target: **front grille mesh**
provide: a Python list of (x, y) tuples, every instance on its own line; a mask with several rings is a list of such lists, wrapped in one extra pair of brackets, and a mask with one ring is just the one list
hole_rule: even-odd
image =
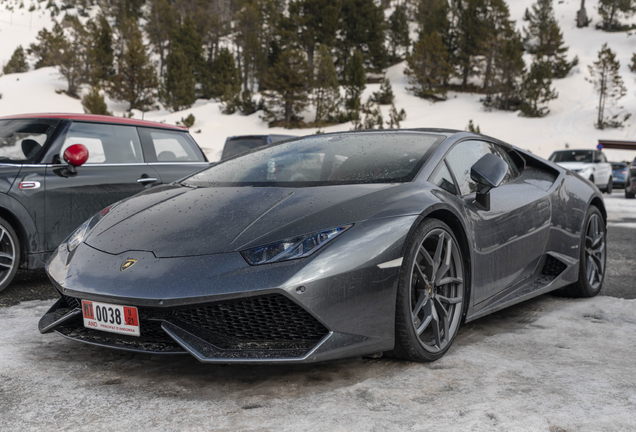
[[(308, 350), (327, 334), (328, 330), (308, 312), (291, 300), (280, 294), (268, 295), (209, 304), (197, 307), (165, 308), (155, 308), (139, 307), (140, 332), (144, 341), (171, 345), (175, 342), (161, 329), (161, 322), (166, 321), (183, 328), (200, 338), (224, 350), (243, 350), (247, 349), (270, 350)], [(70, 308), (80, 307), (82, 300), (71, 297), (62, 296)], [(134, 343), (134, 338), (127, 337), (128, 343)]]

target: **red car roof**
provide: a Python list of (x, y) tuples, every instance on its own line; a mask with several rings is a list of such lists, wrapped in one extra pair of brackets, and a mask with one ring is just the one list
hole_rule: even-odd
[(0, 120), (11, 119), (49, 118), (73, 120), (91, 122), (128, 125), (169, 129), (183, 131), (187, 131), (188, 128), (181, 126), (171, 125), (163, 123), (119, 117), (102, 115), (63, 113), (42, 113), (40, 114), (25, 114), (0, 117)]

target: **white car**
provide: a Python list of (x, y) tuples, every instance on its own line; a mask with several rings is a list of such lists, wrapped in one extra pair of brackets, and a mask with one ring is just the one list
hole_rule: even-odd
[(612, 178), (612, 166), (601, 151), (593, 150), (564, 150), (555, 152), (550, 156), (549, 160), (565, 168), (577, 173), (584, 178), (589, 180), (597, 186), (602, 191), (609, 194), (612, 192), (613, 179)]

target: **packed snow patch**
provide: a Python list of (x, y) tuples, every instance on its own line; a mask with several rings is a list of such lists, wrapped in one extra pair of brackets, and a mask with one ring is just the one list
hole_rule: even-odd
[(274, 430), (279, 431), (372, 430), (571, 431), (636, 430), (636, 301), (607, 297), (579, 300), (543, 296), (463, 326), (453, 348), (439, 361), (425, 365), (383, 358), (378, 360), (356, 359), (335, 363), (301, 366), (218, 366), (198, 364), (192, 357), (132, 354), (77, 343), (53, 334), (39, 335), (36, 324), (51, 302), (37, 301), (0, 309), (0, 422), (17, 430), (116, 430)]

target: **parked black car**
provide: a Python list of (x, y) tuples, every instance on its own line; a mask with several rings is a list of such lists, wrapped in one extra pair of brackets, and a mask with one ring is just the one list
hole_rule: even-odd
[(627, 171), (625, 179), (625, 198), (631, 199), (635, 198), (636, 194), (636, 157), (627, 168)]
[(437, 360), (449, 349), (461, 323), (471, 321), (527, 299), (559, 289), (568, 297), (592, 297), (600, 292), (604, 278), (606, 251), (606, 213), (601, 193), (590, 182), (557, 165), (492, 138), (460, 131), (424, 129), (323, 134), (273, 144), (219, 163), (173, 185), (160, 186), (119, 203), (89, 219), (58, 247), (46, 270), (62, 298), (39, 320), (40, 332), (54, 331), (81, 342), (127, 350), (158, 353), (190, 353), (202, 362), (256, 362), (303, 363), (391, 351), (394, 357), (418, 361)]
[(611, 162), (612, 168), (613, 188), (624, 188), (626, 180), (627, 174), (627, 164), (620, 162)]
[(105, 116), (70, 114), (31, 114), (0, 118), (0, 291), (9, 285), (18, 268), (35, 269), (42, 267), (58, 245), (78, 226), (89, 217), (113, 203), (157, 184), (169, 183), (209, 166), (206, 157), (185, 128), (153, 122)]
[(246, 135), (244, 136), (227, 137), (222, 153), (221, 161), (237, 155), (261, 146), (293, 138), (296, 136), (288, 135)]

